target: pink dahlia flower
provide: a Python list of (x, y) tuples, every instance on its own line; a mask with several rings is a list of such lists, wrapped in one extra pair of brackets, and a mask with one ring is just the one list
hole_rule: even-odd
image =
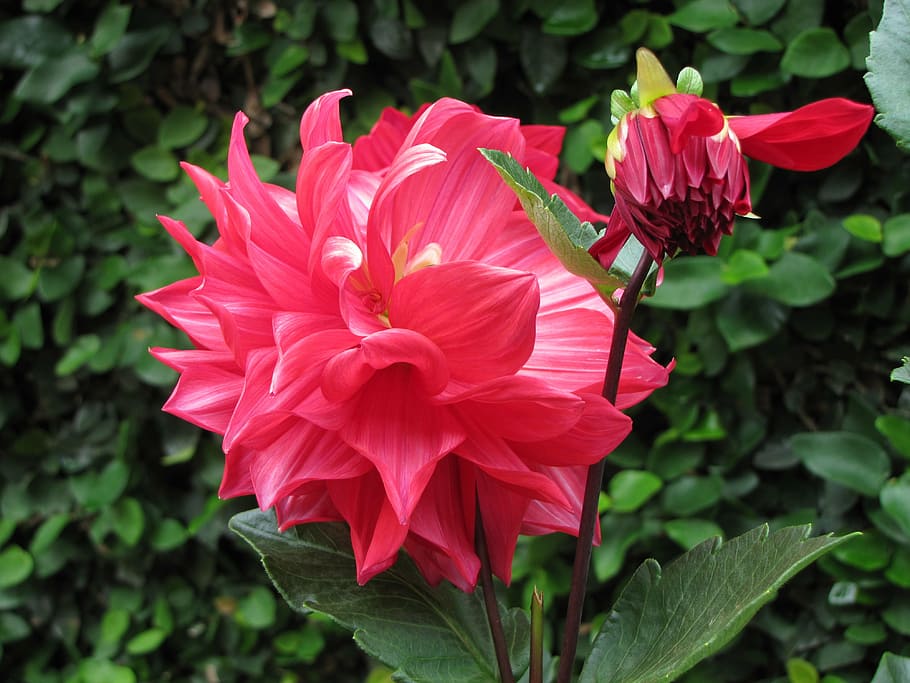
[[(475, 510), (482, 512), (494, 572), (507, 581), (518, 534), (577, 533), (586, 467), (611, 451), (629, 433), (630, 420), (620, 412), (666, 382), (667, 370), (650, 359), (651, 348), (638, 338), (629, 345), (616, 408), (598, 395), (613, 323), (610, 312), (586, 282), (567, 273), (545, 247), (508, 188), (476, 150), (479, 146), (505, 149), (552, 183), (563, 130), (551, 127), (521, 127), (515, 119), (490, 117), (459, 101), (443, 99), (411, 118), (388, 109), (370, 134), (351, 146), (343, 141), (337, 103), (348, 90), (324, 94), (307, 109), (299, 126), (303, 152), (294, 193), (258, 180), (242, 137), (247, 117), (237, 114), (230, 143), (227, 184), (194, 165), (184, 165), (216, 220), (220, 236), (212, 246), (196, 241), (182, 223), (162, 216), (163, 226), (191, 256), (200, 275), (140, 296), (140, 301), (189, 335), (194, 350), (152, 349), (153, 355), (182, 374), (164, 410), (222, 436), (226, 462), (220, 496), (255, 495), (262, 509), (275, 508), (281, 529), (308, 522), (341, 521), (348, 523), (361, 584), (390, 566), (404, 546), (430, 583), (447, 579), (466, 591), (474, 587), (480, 564), (474, 548)], [(577, 198), (564, 192), (567, 201), (587, 219), (601, 218)]]
[(591, 253), (609, 268), (628, 234), (632, 232), (657, 262), (679, 252), (716, 254), (721, 236), (732, 233), (735, 217), (750, 214), (749, 175), (744, 155), (790, 170), (814, 171), (834, 164), (855, 148), (872, 119), (873, 107), (837, 97), (819, 101), (791, 112), (726, 118), (715, 103), (692, 94), (678, 93), (654, 55), (645, 49), (637, 51), (640, 109), (624, 114), (608, 140), (606, 168), (612, 180), (615, 202), (606, 234), (592, 246)]

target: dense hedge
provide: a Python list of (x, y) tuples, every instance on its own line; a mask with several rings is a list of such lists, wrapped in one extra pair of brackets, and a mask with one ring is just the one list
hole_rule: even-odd
[[(690, 63), (701, 70), (709, 95), (728, 112), (775, 112), (836, 94), (868, 101), (862, 80), (869, 32), (881, 15), (881, 1), (695, 0), (689, 3), (575, 0), (236, 2), (23, 0), (21, 9), (0, 9), (0, 300), (0, 638), (2, 679), (27, 683), (165, 681), (355, 681), (387, 679), (341, 632), (321, 618), (293, 614), (274, 593), (253, 555), (225, 531), (229, 515), (254, 503), (216, 499), (222, 457), (217, 440), (158, 411), (176, 377), (148, 356), (147, 346), (186, 343), (131, 297), (192, 273), (189, 261), (156, 225), (156, 212), (185, 220), (196, 236), (211, 236), (214, 224), (176, 163), (185, 158), (223, 176), (231, 114), (241, 108), (253, 118), (247, 133), (262, 177), (287, 184), (296, 168), (298, 115), (316, 94), (347, 85), (356, 95), (341, 105), (349, 138), (366, 131), (385, 105), (413, 108), (429, 99), (451, 95), (533, 123), (565, 123), (564, 179), (606, 212), (612, 203), (602, 165), (611, 89), (629, 86), (635, 45), (649, 45), (672, 71)], [(815, 523), (818, 530), (868, 532), (795, 579), (729, 650), (695, 669), (685, 681), (817, 681), (869, 681), (883, 650), (901, 652), (910, 630), (910, 477), (902, 476), (910, 453), (910, 393), (888, 381), (889, 372), (909, 350), (910, 165), (888, 136), (872, 129), (859, 150), (832, 170), (799, 175), (753, 165), (753, 202), (762, 220), (741, 222), (716, 259), (691, 257), (669, 263), (661, 292), (637, 317), (637, 329), (678, 365), (669, 386), (636, 412), (636, 434), (611, 458), (603, 503), (604, 544), (596, 550), (588, 619), (594, 623), (638, 561), (650, 555), (666, 560), (714, 533), (733, 535), (759, 524)], [(571, 542), (556, 535), (521, 543), (510, 593), (516, 604), (536, 584), (544, 589), (555, 624), (568, 588)]]

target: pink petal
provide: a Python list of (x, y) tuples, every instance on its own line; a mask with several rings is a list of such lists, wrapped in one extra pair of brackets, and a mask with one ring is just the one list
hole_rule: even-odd
[(137, 300), (176, 327), (184, 331), (196, 347), (215, 350), (227, 350), (227, 346), (217, 318), (210, 309), (197, 300), (194, 295), (202, 282), (202, 276), (197, 276), (189, 279), (178, 281), (154, 291), (135, 296)]
[(228, 165), (231, 195), (250, 215), (250, 240), (277, 257), (292, 255), (304, 263), (309, 252), (309, 239), (301, 228), (274, 199), (272, 191), (261, 182), (256, 174), (247, 150), (243, 132), (248, 119), (243, 113), (238, 113), (234, 121), (228, 153)]
[(461, 444), (465, 436), (464, 431), (453, 419), (448, 408), (430, 405), (425, 396), (417, 373), (405, 366), (397, 364), (378, 372), (363, 388), (357, 398), (356, 407), (340, 430), (341, 437), (373, 463), (380, 475), (390, 503), (400, 523), (405, 524), (418, 503), (438, 461)]
[(691, 137), (709, 137), (721, 131), (724, 125), (724, 117), (717, 105), (706, 99), (690, 94), (673, 94), (658, 99), (652, 104), (660, 116), (660, 121), (667, 127), (672, 152), (677, 155), (687, 144)]
[(340, 235), (355, 239), (350, 211), (346, 201), (346, 192), (351, 169), (352, 152), (350, 146), (344, 143), (329, 142), (313, 149), (303, 156), (298, 172), (296, 187), (296, 202), (302, 229), (310, 235), (312, 240), (306, 269), (311, 272), (315, 269), (316, 261), (322, 256), (322, 245), (329, 235)]
[(279, 530), (283, 532), (294, 525), (315, 522), (328, 522), (343, 521), (343, 518), (332, 501), (324, 482), (304, 484), (291, 494), (283, 498), (276, 503), (275, 508)]
[(415, 252), (432, 243), (441, 244), (445, 260), (452, 261), (475, 258), (507, 218), (515, 204), (515, 196), (477, 149), (481, 147), (506, 150), (521, 161), (524, 157), (525, 143), (516, 120), (484, 116), (463, 103), (442, 100), (427, 109), (417, 122), (406, 140), (406, 145), (426, 142), (444, 150), (447, 162), (421, 174), (408, 182), (408, 202), (396, 202), (393, 223), (405, 230), (422, 223), (424, 227), (415, 237), (412, 247)]
[(330, 141), (339, 142), (343, 141), (339, 110), (339, 101), (353, 93), (348, 89), (341, 89), (324, 94), (312, 102), (307, 108), (301, 120), (300, 129), (300, 138), (302, 147), (305, 153), (318, 146)]
[(382, 112), (376, 124), (372, 128), (369, 134), (358, 138), (354, 144), (354, 168), (377, 172), (381, 172), (391, 165), (412, 126), (413, 118), (394, 108), (388, 106)]
[(584, 412), (585, 402), (575, 394), (561, 390), (537, 378), (519, 375), (512, 375), (492, 380), (453, 397), (443, 400), (448, 403), (457, 401), (458, 413), (469, 416), (473, 423), (484, 425), (488, 432), (503, 438), (516, 441), (536, 441), (556, 437), (573, 428)]
[(327, 485), (332, 501), (351, 529), (351, 537), (357, 569), (357, 581), (361, 586), (377, 574), (392, 566), (408, 532), (408, 524), (400, 522), (384, 493), (382, 484), (374, 473), (352, 480), (329, 481)]
[(373, 469), (370, 463), (332, 433), (296, 417), (289, 417), (272, 430), (270, 443), (257, 448), (250, 470), (252, 480), (260, 508), (267, 509), (275, 505), (278, 500), (292, 493), (308, 482), (355, 478)]
[(219, 498), (226, 499), (255, 494), (250, 472), (250, 467), (255, 453), (251, 449), (238, 447), (225, 452), (225, 464), (220, 487), (218, 493)]
[(377, 332), (363, 339), (358, 348), (354, 348), (333, 357), (326, 365), (322, 377), (322, 390), (328, 399), (339, 401), (348, 399), (370, 379), (376, 371), (398, 364), (407, 365), (414, 372), (425, 395), (433, 396), (441, 392), (448, 384), (449, 372), (445, 357), (441, 350), (423, 335), (408, 329), (392, 328)]
[(522, 520), (529, 503), (528, 498), (514, 492), (503, 486), (501, 481), (491, 479), (481, 474), (477, 479), (478, 500), (493, 573), (508, 585), (511, 579), (512, 560), (522, 524)]
[(432, 340), (445, 354), (454, 378), (477, 382), (499, 376), (513, 374), (522, 366), (534, 347), (534, 325), (539, 302), (539, 288), (532, 274), (489, 266), (476, 262), (455, 262), (421, 269), (405, 277), (396, 285), (389, 306), (389, 318), (392, 326), (412, 329)]
[(632, 423), (630, 419), (598, 394), (585, 394), (579, 397), (584, 403), (584, 413), (569, 429), (555, 437), (522, 443), (512, 443), (513, 448), (522, 459), (550, 466), (592, 465), (613, 451), (626, 437), (631, 431)]
[(219, 434), (223, 434), (239, 398), (243, 382), (241, 371), (234, 361), (233, 355), (224, 351), (192, 350), (183, 351), (170, 349), (154, 348), (150, 352), (156, 359), (181, 373), (177, 386), (164, 406), (163, 410), (200, 427)]
[(809, 104), (791, 112), (729, 118), (729, 125), (740, 141), (742, 152), (749, 157), (783, 168), (802, 171), (813, 171), (833, 165), (855, 148), (867, 129), (874, 113), (872, 106), (855, 102), (842, 98), (831, 98)]
[(424, 575), (433, 583), (445, 578), (466, 592), (470, 592), (476, 584), (480, 563), (474, 548), (475, 484), (472, 468), (466, 468), (454, 457), (446, 457), (439, 464), (411, 518), (410, 531), (405, 545), (409, 553)]
[[(549, 467), (540, 469), (563, 491), (565, 498), (569, 501), (569, 505), (564, 507), (543, 501), (534, 500), (529, 503), (522, 522), (521, 533), (529, 535), (541, 535), (556, 532), (566, 533), (577, 537), (588, 469), (585, 465), (576, 467)], [(599, 519), (595, 528), (595, 546), (601, 542)]]

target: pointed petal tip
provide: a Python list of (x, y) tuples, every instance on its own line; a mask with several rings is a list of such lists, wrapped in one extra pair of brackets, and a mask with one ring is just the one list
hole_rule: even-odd
[(636, 52), (637, 76), (640, 106), (644, 107), (661, 97), (672, 94), (677, 92), (675, 85), (654, 53), (641, 46)]

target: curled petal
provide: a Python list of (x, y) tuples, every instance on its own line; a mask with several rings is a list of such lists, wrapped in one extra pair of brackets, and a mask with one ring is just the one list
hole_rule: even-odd
[(389, 318), (392, 325), (418, 331), (432, 341), (445, 353), (453, 377), (473, 382), (515, 373), (530, 355), (534, 345), (534, 325), (539, 303), (539, 288), (533, 275), (524, 272), (494, 267), (475, 262), (455, 262), (421, 269), (401, 280), (395, 288), (389, 307)]
[(724, 125), (724, 117), (717, 105), (706, 99), (689, 94), (673, 94), (656, 100), (653, 105), (670, 134), (670, 143), (673, 153), (679, 153), (686, 145), (691, 136), (708, 137), (720, 132)]
[(791, 112), (729, 118), (729, 125), (739, 140), (744, 154), (755, 159), (783, 168), (801, 171), (815, 171), (834, 164), (855, 148), (866, 131), (874, 113), (873, 107), (841, 98), (831, 98), (809, 104)]
[(353, 93), (348, 89), (341, 89), (324, 94), (311, 103), (301, 119), (300, 130), (300, 138), (304, 152), (330, 141), (342, 142), (342, 131), (339, 113), (339, 101)]

